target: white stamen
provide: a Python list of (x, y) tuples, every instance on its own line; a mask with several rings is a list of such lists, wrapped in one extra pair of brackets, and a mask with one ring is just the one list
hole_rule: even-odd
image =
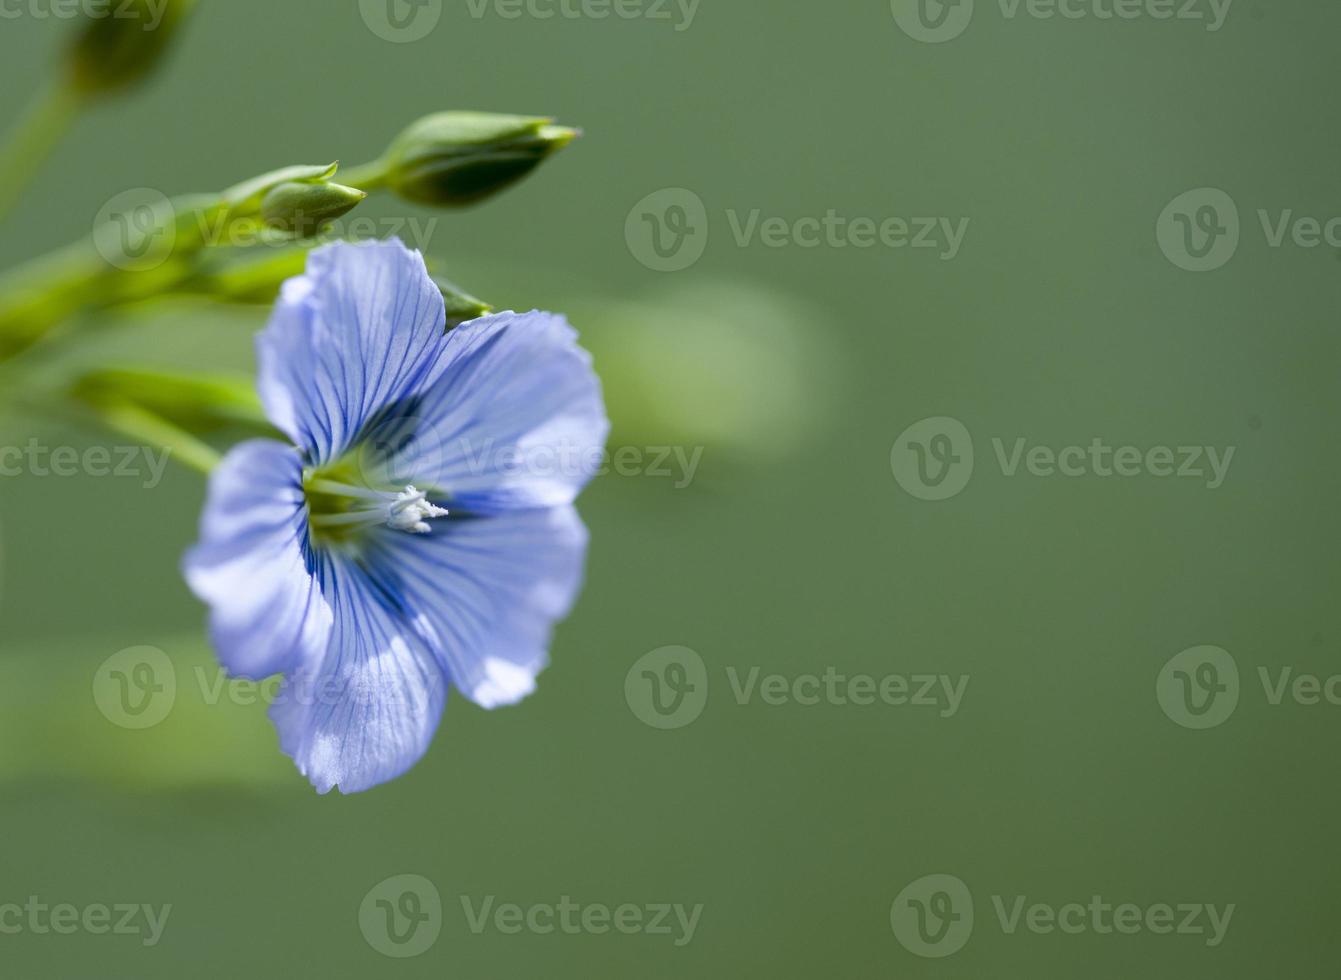
[(426, 520), (447, 516), (449, 512), (428, 502), (426, 495), (411, 485), (398, 495), (388, 509), (387, 525), (394, 529), (417, 534), (428, 534), (432, 530)]

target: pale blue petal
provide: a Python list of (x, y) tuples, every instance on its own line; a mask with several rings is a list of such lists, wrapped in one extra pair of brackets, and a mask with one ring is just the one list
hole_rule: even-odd
[(574, 507), (566, 506), (543, 510), (517, 511), (481, 518), (435, 520), (431, 535), (413, 536), (389, 531), (378, 535), (368, 559), (380, 579), (393, 583), (415, 625), (457, 689), (485, 709), (516, 703), (534, 691), (536, 675), (546, 666), (553, 625), (568, 614), (581, 587), (588, 535)]
[(191, 589), (211, 607), (211, 635), (221, 663), (231, 674), (258, 680), (288, 670), (325, 649), (333, 617), (312, 573), (313, 559), (308, 539), (300, 457), (297, 450), (274, 441), (259, 440), (240, 444), (229, 453), (211, 476), (208, 498), (201, 518), (199, 543), (186, 555), (182, 570)]
[(445, 311), (441, 294), (426, 271), (422, 256), (393, 239), (385, 242), (336, 243), (311, 252), (305, 274), (287, 282), (267, 329), (258, 337), (258, 389), (271, 421), (306, 451), (312, 464), (325, 463), (341, 456), (380, 414), (434, 382), (445, 365)]
[(478, 514), (569, 505), (598, 469), (609, 429), (599, 380), (593, 370), (590, 355), (577, 344), (577, 335), (562, 316), (542, 312), (492, 314), (456, 328), (449, 337), (447, 359), (442, 372), (415, 403), (416, 434), (395, 460), (392, 469), (424, 490), (430, 487), (453, 508)]
[(405, 773), (425, 754), (440, 721), (448, 685), (440, 667), (405, 620), (398, 599), (349, 556), (329, 552), (320, 567), (323, 588), (335, 611), (335, 622), (326, 656), (288, 675), (269, 713), (279, 733), (281, 748), (321, 794), (337, 787), (343, 794), (364, 791)]

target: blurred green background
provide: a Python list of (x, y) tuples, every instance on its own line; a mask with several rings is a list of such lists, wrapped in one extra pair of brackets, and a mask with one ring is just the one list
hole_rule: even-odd
[[(211, 669), (200, 607), (180, 581), (176, 563), (194, 536), (204, 481), (175, 467), (152, 491), (133, 478), (0, 479), (0, 902), (172, 904), (161, 943), (120, 935), (0, 935), (0, 976), (48, 978), (224, 976), (585, 977), (1325, 977), (1336, 961), (1336, 705), (1269, 704), (1257, 671), (1340, 672), (1336, 493), (1338, 250), (1270, 245), (1257, 215), (1341, 216), (1333, 105), (1341, 8), (1309, 0), (1235, 0), (1220, 31), (1198, 21), (1040, 18), (981, 0), (963, 36), (929, 45), (900, 28), (887, 1), (703, 0), (692, 20), (505, 17), (451, 0), (425, 39), (393, 44), (369, 29), (356, 0), (206, 0), (165, 71), (139, 92), (86, 115), (0, 232), (5, 266), (87, 234), (102, 205), (127, 188), (208, 191), (285, 164), (370, 160), (405, 123), (442, 107), (551, 114), (586, 134), (521, 187), (473, 212), (440, 214), (374, 198), (358, 214), (439, 219), (427, 250), (458, 283), (503, 307), (564, 309), (596, 353), (617, 428), (611, 446), (704, 448), (693, 483), (607, 474), (581, 500), (593, 537), (587, 589), (530, 701), (492, 714), (453, 698), (431, 753), (409, 776), (358, 797), (317, 797), (279, 752), (263, 709), (203, 699), (194, 671)], [(101, 323), (76, 354), (82, 361), (247, 369), (264, 312), (173, 306)], [(1005, 476), (991, 439), (1013, 444), (1237, 447), (1227, 480)], [(965, 702), (952, 718), (922, 706), (737, 703), (727, 670), (769, 674), (968, 674)], [(1196, 936), (1006, 933), (992, 905), (1035, 901), (1236, 905), (1224, 943)], [(472, 933), (460, 902), (704, 905), (692, 943), (665, 935)], [(762, 217), (969, 218), (958, 256), (918, 249), (740, 246), (731, 228), (757, 208)], [(977, 468), (962, 494), (936, 504), (904, 492), (891, 473), (891, 449), (905, 428), (930, 415), (958, 418), (973, 435)], [(1160, 253), (1155, 222), (1177, 195), (1209, 185), (1238, 202), (1243, 238), (1230, 263), (1204, 275), (1182, 271)], [(97, 667), (116, 651), (145, 644), (166, 651), (177, 669), (178, 699), (165, 722), (140, 732), (111, 725), (91, 697)], [(1156, 680), (1174, 654), (1207, 643), (1232, 653), (1243, 681), (1238, 711), (1217, 729), (1190, 731), (1160, 711)], [(937, 872), (961, 878), (977, 903), (972, 940), (943, 960), (914, 956), (890, 927), (891, 905), (908, 883)], [(625, 676), (641, 656), (670, 644), (693, 648), (707, 664), (709, 700), (696, 722), (668, 732), (644, 724), (625, 698)], [(441, 938), (418, 958), (386, 959), (360, 929), (359, 905), (379, 882), (406, 873), (433, 881), (444, 904)], [(686, 188), (705, 202), (707, 251), (687, 270), (653, 272), (625, 237), (631, 208), (662, 188)], [(0, 22), (0, 125), (9, 125), (50, 72), (68, 24), (27, 14)], [(109, 445), (108, 437), (11, 417), (3, 444)]]

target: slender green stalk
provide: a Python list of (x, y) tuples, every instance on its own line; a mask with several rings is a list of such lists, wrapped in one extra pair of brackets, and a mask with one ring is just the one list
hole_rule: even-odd
[(170, 458), (208, 476), (222, 459), (221, 454), (212, 447), (163, 417), (124, 399), (105, 399), (98, 403), (82, 403), (61, 392), (33, 382), (20, 365), (0, 363), (0, 417), (16, 412), (39, 416), (81, 429), (103, 429), (155, 447), (166, 449)]
[(340, 180), (343, 184), (368, 192), (385, 189), (388, 179), (388, 171), (387, 164), (382, 159), (349, 168), (342, 168), (340, 172)]
[(170, 457), (206, 475), (211, 473), (221, 460), (221, 456), (215, 449), (159, 416), (128, 403), (101, 407), (96, 416), (104, 426), (125, 436), (168, 450)]
[(64, 135), (84, 104), (83, 98), (68, 85), (57, 81), (42, 89), (8, 137), (0, 154), (0, 222), (4, 219), (56, 145)]
[[(231, 229), (245, 226), (254, 232), (265, 227), (261, 217), (270, 189), (294, 181), (320, 184), (328, 181), (337, 168), (331, 167), (290, 167), (254, 178), (217, 195), (191, 195), (170, 200), (166, 218), (173, 223), (171, 245), (146, 266), (111, 262), (88, 239), (31, 261), (0, 276), (0, 361), (15, 357), (45, 337), (55, 326), (79, 313), (136, 303), (184, 286), (206, 270), (203, 255), (215, 246), (228, 245), (235, 238)], [(384, 183), (383, 164), (377, 161), (353, 169), (366, 185), (376, 187)], [(306, 236), (271, 229), (274, 244), (300, 243)]]

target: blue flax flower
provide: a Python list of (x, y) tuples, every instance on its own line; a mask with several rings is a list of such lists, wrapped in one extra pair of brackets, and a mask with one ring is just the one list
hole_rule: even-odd
[(425, 753), (440, 720), (449, 685), (485, 709), (514, 703), (533, 692), (555, 622), (567, 615), (580, 588), (588, 535), (572, 503), (599, 464), (608, 426), (598, 380), (572, 329), (561, 316), (541, 312), (489, 315), (446, 332), (444, 303), (419, 254), (395, 242), (332, 245), (311, 253), (305, 274), (287, 282), (270, 323), (258, 339), (258, 388), (270, 420), (296, 444), (255, 440), (233, 448), (212, 477), (198, 542), (183, 565), (190, 587), (211, 607), (211, 633), (220, 661), (234, 677), (284, 677), (270, 712), (284, 750), (319, 791), (363, 791), (404, 773)]

